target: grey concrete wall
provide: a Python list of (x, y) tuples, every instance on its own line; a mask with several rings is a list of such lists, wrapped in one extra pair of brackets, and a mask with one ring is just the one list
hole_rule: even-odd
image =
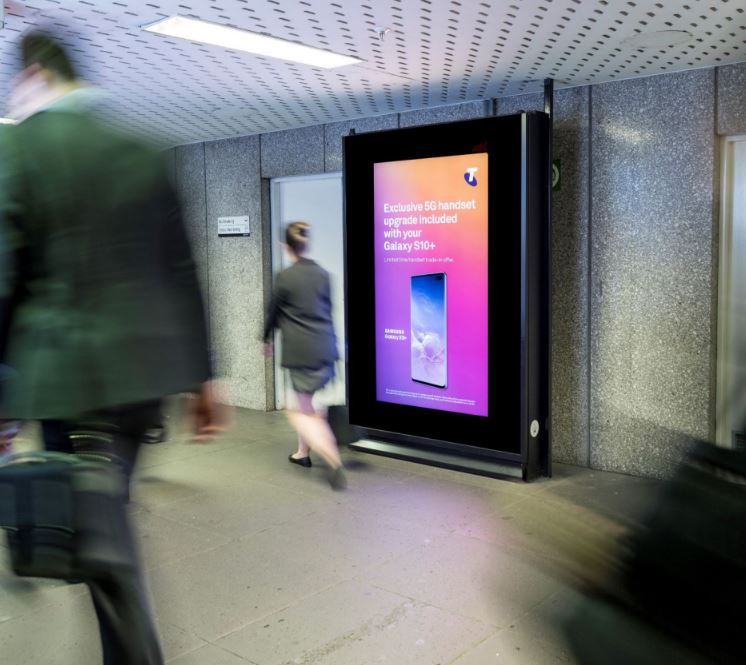
[(591, 466), (636, 474), (665, 476), (671, 472), (684, 453), (678, 434), (707, 437), (712, 431), (712, 350), (716, 337), (713, 322), (713, 242), (715, 188), (715, 74), (711, 69), (599, 85), (593, 88), (591, 141), (592, 187), (591, 314)]
[(324, 126), (315, 126), (304, 128), (270, 133), (261, 135), (261, 177), (269, 178), (324, 173)]
[[(557, 91), (555, 102), (554, 157), (561, 160), (562, 182), (554, 197), (552, 260), (553, 284), (552, 316), (553, 435), (555, 460), (641, 475), (666, 476), (684, 451), (677, 434), (707, 436), (712, 432), (716, 285), (717, 134), (746, 133), (746, 63), (740, 65)], [(256, 342), (271, 278), (270, 262), (268, 178), (342, 170), (342, 138), (352, 129), (364, 132), (544, 108), (540, 94), (456, 105), (375, 117), (175, 149), (175, 170), (200, 262), (206, 262), (212, 327), (221, 369), (231, 374), (234, 402), (255, 408), (269, 408), (272, 397), (272, 367), (258, 359)], [(249, 242), (224, 245), (211, 228), (217, 214), (245, 214), (234, 208), (246, 209), (258, 219)]]
[(456, 121), (484, 117), (491, 113), (491, 102), (486, 100), (466, 103), (405, 112), (400, 114), (399, 127), (408, 127)]
[(341, 171), (343, 167), (343, 137), (348, 135), (353, 128), (357, 133), (394, 129), (399, 127), (399, 113), (386, 115), (328, 124), (324, 126), (325, 148), (325, 172), (332, 172)]
[(731, 135), (746, 134), (746, 63), (739, 64), (722, 67), (716, 70), (717, 78), (717, 132), (722, 135)]
[(560, 159), (561, 175), (560, 189), (553, 194), (551, 270), (552, 274), (552, 338), (551, 342), (552, 374), (552, 422), (554, 457), (559, 461), (588, 465), (590, 460), (589, 407), (589, 339), (588, 330), (589, 308), (588, 298), (590, 213), (589, 206), (590, 91), (587, 87), (558, 91), (556, 96), (553, 150), (553, 159)]
[[(211, 334), (217, 373), (223, 379), (232, 405), (265, 410), (268, 400), (265, 371), (266, 360), (262, 352), (261, 334), (264, 322), (263, 236), (261, 202), (261, 181), (259, 175), (259, 137), (253, 136), (205, 144), (206, 211)], [(220, 216), (250, 216), (251, 234), (247, 237), (218, 237), (217, 221)]]
[[(265, 249), (259, 171), (259, 137), (247, 137), (203, 144), (181, 146), (174, 149), (176, 186), (179, 193), (184, 217), (192, 242), (208, 314), (213, 362), (217, 375), (224, 387), (226, 399), (235, 406), (266, 410), (273, 387), (268, 381), (260, 338), (264, 320), (264, 263), (269, 260)], [(249, 215), (252, 223), (251, 235), (246, 238), (219, 238), (217, 232), (217, 217)]]

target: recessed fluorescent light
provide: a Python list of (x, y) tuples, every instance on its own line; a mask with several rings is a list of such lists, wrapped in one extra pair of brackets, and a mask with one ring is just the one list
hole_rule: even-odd
[(0, 124), (17, 124), (17, 121), (11, 118), (7, 118), (3, 117), (1, 118), (0, 119)]
[(360, 59), (323, 50), (285, 40), (227, 26), (181, 16), (173, 16), (146, 26), (145, 30), (154, 33), (251, 53), (258, 55), (290, 61), (328, 69), (350, 65), (362, 62)]

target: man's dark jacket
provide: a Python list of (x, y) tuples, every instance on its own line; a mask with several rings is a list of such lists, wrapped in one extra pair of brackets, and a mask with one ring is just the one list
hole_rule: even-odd
[(205, 315), (193, 259), (176, 198), (157, 153), (107, 128), (85, 112), (54, 108), (35, 114), (17, 126), (4, 128), (0, 140), (0, 350), (3, 358), (0, 416), (27, 419), (66, 419), (113, 406), (135, 404), (194, 389), (210, 376)]

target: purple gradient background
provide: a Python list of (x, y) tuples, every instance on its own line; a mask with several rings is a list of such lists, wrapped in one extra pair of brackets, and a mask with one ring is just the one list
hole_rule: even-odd
[[(374, 164), (376, 335), (376, 394), (379, 401), (481, 416), (488, 416), (488, 159), (485, 153)], [(437, 272), (447, 273), (448, 384), (445, 389), (413, 382), (411, 376), (410, 276)], [(459, 212), (459, 223), (455, 225), (427, 225), (412, 227), (424, 230), (422, 238), (436, 242), (437, 250), (409, 254), (384, 250), (384, 216), (404, 216), (409, 213), (384, 214), (383, 203), (465, 200), (477, 199), (477, 210)], [(423, 397), (386, 395), (388, 389), (475, 401), (474, 405), (432, 401)], [(384, 263), (385, 257), (450, 257), (454, 262)], [(405, 330), (406, 341), (385, 340), (385, 328)], [(463, 176), (469, 167), (478, 167), (476, 188), (467, 184)]]

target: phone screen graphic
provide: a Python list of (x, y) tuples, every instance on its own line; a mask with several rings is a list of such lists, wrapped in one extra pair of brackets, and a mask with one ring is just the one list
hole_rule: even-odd
[(412, 276), (410, 282), (411, 328), (411, 377), (413, 381), (443, 388), (447, 387), (447, 278), (445, 273), (429, 274)]

